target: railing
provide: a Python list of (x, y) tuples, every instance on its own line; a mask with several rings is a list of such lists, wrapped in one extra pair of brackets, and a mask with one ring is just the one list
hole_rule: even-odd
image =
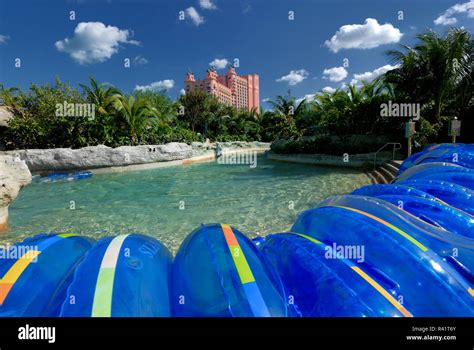
[(377, 150), (374, 155), (374, 170), (376, 169), (377, 163), (377, 156), (379, 152), (380, 152), (386, 147), (390, 145), (394, 146), (393, 147), (392, 156), (392, 160), (396, 159), (395, 158), (395, 152), (400, 149), (401, 149), (401, 144), (396, 142), (390, 142), (392, 143), (387, 143)]

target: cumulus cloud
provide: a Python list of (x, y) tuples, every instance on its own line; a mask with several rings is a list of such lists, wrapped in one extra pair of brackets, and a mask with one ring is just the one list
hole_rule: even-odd
[(399, 67), (399, 65), (395, 65), (393, 66), (389, 64), (388, 64), (381, 67), (377, 68), (372, 71), (368, 71), (363, 73), (358, 74), (354, 74), (353, 79), (350, 84), (358, 84), (359, 82), (366, 81), (371, 81), (378, 77), (379, 76), (391, 70), (395, 69)]
[(369, 49), (377, 47), (381, 45), (399, 42), (403, 35), (399, 30), (389, 23), (380, 25), (376, 19), (367, 18), (364, 24), (351, 24), (340, 27), (338, 31), (334, 34), (330, 40), (326, 40), (325, 44), (333, 53), (337, 53), (340, 49)]
[(222, 59), (217, 59), (217, 58), (208, 64), (211, 66), (216, 68), (217, 69), (224, 69), (229, 63), (229, 61), (228, 60), (224, 58)]
[(322, 92), (333, 93), (337, 90), (336, 89), (329, 86), (327, 86), (323, 88), (322, 91)]
[(306, 100), (306, 102), (310, 102), (313, 101), (313, 100), (316, 95), (317, 94), (308, 94), (304, 96), (295, 100), (295, 102), (297, 105), (303, 101), (304, 100)]
[(296, 84), (300, 83), (307, 78), (309, 73), (304, 69), (300, 69), (298, 70), (291, 70), (290, 73), (277, 79), (276, 81), (279, 82), (289, 82), (287, 83), (291, 86), (297, 85)]
[(75, 28), (73, 37), (64, 39), (56, 42), (55, 45), (58, 51), (68, 53), (78, 64), (89, 64), (105, 62), (118, 52), (120, 44), (128, 44), (139, 45), (139, 42), (131, 39), (133, 32), (126, 30), (122, 30), (114, 26), (106, 25), (101, 22), (81, 22)]
[(180, 95), (185, 95), (186, 93), (185, 89), (181, 89), (180, 91)]
[(265, 98), (263, 99), (262, 100), (263, 103), (266, 103), (272, 100), (269, 98)]
[(335, 67), (323, 70), (323, 79), (328, 79), (333, 82), (338, 82), (343, 80), (347, 77), (348, 73), (346, 69), (345, 68), (341, 66), (342, 67)]
[(2, 44), (6, 43), (7, 40), (9, 40), (9, 36), (0, 34), (0, 44)]
[(199, 4), (201, 8), (208, 10), (213, 10), (217, 9), (216, 5), (210, 0), (199, 0)]
[(468, 18), (474, 18), (474, 0), (470, 0), (469, 2), (453, 5), (437, 17), (433, 22), (437, 25), (453, 25), (457, 23), (456, 15), (466, 13)]
[(169, 79), (165, 79), (167, 80), (157, 81), (147, 85), (136, 85), (135, 90), (142, 91), (154, 91), (169, 90), (173, 88), (175, 83), (174, 80)]
[(144, 57), (142, 55), (138, 55), (134, 57), (133, 61), (135, 65), (144, 65), (148, 64), (149, 61)]
[(204, 23), (204, 17), (199, 14), (197, 10), (193, 7), (191, 6), (185, 10), (185, 13), (186, 17), (190, 19), (192, 23), (196, 26), (198, 26)]

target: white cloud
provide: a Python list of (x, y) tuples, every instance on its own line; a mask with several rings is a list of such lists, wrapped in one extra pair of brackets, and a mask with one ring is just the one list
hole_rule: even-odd
[(316, 94), (308, 94), (303, 97), (296, 99), (295, 102), (297, 105), (303, 101), (304, 100), (306, 100), (306, 102), (310, 102), (313, 101), (314, 98)]
[(229, 63), (229, 61), (228, 60), (224, 58), (222, 59), (217, 59), (217, 58), (208, 64), (211, 66), (216, 68), (217, 69), (224, 69)]
[(368, 71), (364, 73), (356, 74), (353, 75), (353, 79), (354, 78), (351, 82), (351, 84), (358, 84), (359, 82), (366, 81), (371, 81), (378, 77), (379, 76), (391, 70), (395, 69), (399, 67), (399, 65), (391, 66), (393, 65), (388, 64), (381, 67), (377, 68), (372, 71)]
[(194, 25), (198, 26), (204, 23), (204, 17), (199, 14), (197, 10), (193, 7), (191, 6), (185, 10), (186, 17), (187, 17), (191, 20)]
[(144, 65), (148, 64), (149, 61), (144, 57), (142, 55), (139, 55), (135, 56), (135, 57), (133, 61), (135, 65)]
[(277, 79), (276, 81), (279, 82), (288, 82), (289, 86), (293, 86), (301, 82), (307, 78), (309, 73), (304, 69), (300, 69), (298, 70), (291, 70), (290, 73)]
[(266, 103), (272, 100), (269, 98), (265, 98), (263, 99), (262, 100), (263, 103)]
[(175, 83), (174, 80), (169, 79), (165, 79), (167, 80), (157, 81), (152, 83), (148, 85), (136, 85), (135, 90), (142, 91), (149, 91), (147, 90), (155, 91), (168, 90), (173, 88)]
[(367, 18), (364, 24), (351, 24), (340, 27), (338, 31), (334, 34), (330, 40), (326, 40), (325, 44), (333, 53), (337, 53), (340, 49), (369, 49), (377, 47), (381, 45), (399, 42), (403, 35), (399, 29), (395, 28), (392, 24), (388, 23), (381, 25), (375, 20), (377, 19)]
[(460, 4), (456, 4), (450, 7), (434, 20), (435, 25), (453, 25), (457, 23), (457, 19), (454, 15), (465, 13), (467, 14), (468, 18), (474, 18), (474, 0), (471, 0), (468, 2)]
[(133, 32), (126, 30), (122, 30), (114, 26), (107, 26), (101, 22), (81, 22), (75, 28), (73, 37), (58, 41), (55, 44), (58, 51), (68, 53), (78, 64), (90, 64), (104, 62), (111, 58), (119, 50), (120, 44), (128, 44), (139, 45), (139, 42), (131, 39)]
[(336, 89), (329, 86), (327, 86), (323, 88), (322, 91), (322, 92), (333, 93), (337, 90)]
[(346, 69), (345, 68), (341, 66), (342, 67), (335, 67), (323, 70), (323, 79), (328, 79), (333, 82), (338, 82), (343, 80), (347, 77), (348, 73)]
[(185, 89), (181, 89), (180, 91), (180, 95), (185, 95), (186, 93)]
[(217, 9), (216, 5), (210, 0), (199, 0), (199, 4), (201, 8), (208, 10), (213, 10)]
[(8, 41), (10, 37), (9, 36), (0, 34), (0, 44), (2, 44), (6, 43), (7, 39)]

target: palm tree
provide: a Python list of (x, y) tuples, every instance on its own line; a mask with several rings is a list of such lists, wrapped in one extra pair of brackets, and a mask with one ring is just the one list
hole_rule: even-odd
[(306, 101), (304, 100), (300, 101), (297, 105), (295, 97), (291, 96), (291, 91), (289, 90), (287, 96), (280, 96), (282, 95), (277, 96), (275, 101), (269, 101), (268, 103), (272, 106), (274, 111), (278, 114), (287, 118), (293, 118), (300, 115), (304, 110), (306, 106)]
[(277, 96), (275, 101), (271, 101), (267, 102), (273, 107), (273, 113), (274, 115), (272, 119), (277, 119), (273, 129), (278, 130), (275, 135), (279, 138), (287, 138), (295, 136), (299, 136), (300, 133), (297, 128), (296, 123), (304, 114), (307, 110), (307, 104), (305, 99), (297, 103), (296, 99), (291, 94), (290, 89), (287, 96), (283, 96), (281, 95)]
[(84, 91), (86, 95), (89, 102), (95, 104), (97, 112), (101, 115), (108, 114), (112, 107), (114, 102), (114, 97), (122, 93), (116, 88), (107, 83), (98, 84), (96, 80), (92, 77), (89, 76), (90, 86), (79, 84)]
[(113, 101), (113, 105), (116, 110), (118, 115), (125, 121), (129, 129), (129, 135), (131, 140), (131, 144), (136, 145), (140, 140), (142, 135), (147, 128), (151, 126), (151, 124), (157, 120), (158, 113), (155, 108), (150, 107), (144, 99), (136, 99), (132, 96), (116, 95)]
[(386, 52), (401, 66), (397, 69), (387, 73), (387, 80), (395, 83), (397, 88), (406, 91), (405, 95), (414, 98), (418, 98), (418, 102), (424, 101), (428, 98), (432, 100), (434, 113), (432, 120), (436, 123), (440, 121), (442, 111), (451, 93), (461, 81), (472, 73), (472, 62), (473, 46), (471, 37), (469, 32), (463, 29), (451, 28), (445, 37), (441, 37), (432, 30), (417, 36), (419, 43), (413, 47), (402, 46), (402, 51), (393, 50)]

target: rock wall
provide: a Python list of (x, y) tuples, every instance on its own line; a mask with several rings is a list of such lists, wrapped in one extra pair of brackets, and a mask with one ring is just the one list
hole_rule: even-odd
[(29, 170), (25, 162), (19, 159), (9, 155), (0, 155), (0, 232), (5, 231), (8, 225), (8, 208), (10, 204), (17, 196), (21, 188), (30, 183), (32, 178)]
[(112, 148), (105, 146), (94, 146), (77, 149), (64, 148), (48, 149), (34, 149), (9, 151), (4, 153), (25, 161), (30, 171), (36, 172), (49, 171), (72, 170), (89, 169), (111, 167), (169, 161), (186, 159), (192, 157), (192, 147), (183, 143), (169, 143), (164, 145), (123, 146), (116, 148)]
[(218, 146), (222, 151), (237, 150), (253, 149), (270, 150), (270, 143), (259, 142), (257, 141), (253, 142), (233, 141), (231, 142), (220, 142), (210, 143), (194, 142), (191, 144), (193, 153), (193, 156), (199, 156), (210, 153), (216, 152)]

